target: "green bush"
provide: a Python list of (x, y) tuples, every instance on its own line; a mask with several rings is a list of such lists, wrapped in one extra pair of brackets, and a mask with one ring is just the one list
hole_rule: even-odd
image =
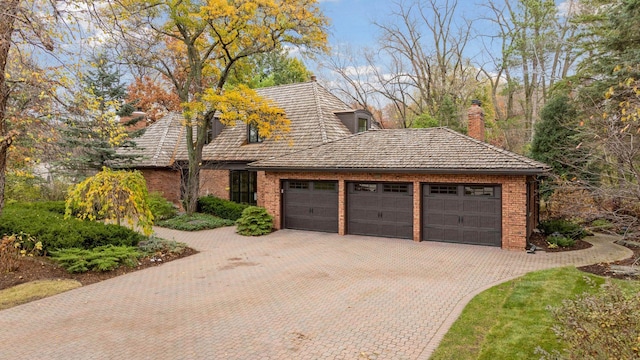
[(250, 205), (236, 203), (231, 201), (222, 199), (212, 196), (200, 197), (198, 201), (198, 212), (204, 213), (216, 216), (221, 218), (235, 221), (241, 217), (243, 210), (247, 208)]
[(548, 237), (547, 238), (547, 242), (552, 245), (554, 245), (558, 247), (571, 247), (575, 245), (576, 242), (577, 241), (569, 237), (566, 237), (562, 235), (552, 235)]
[(78, 248), (69, 248), (51, 252), (52, 259), (58, 263), (70, 273), (82, 273), (90, 270), (103, 272), (113, 270), (123, 265), (134, 267), (138, 264), (137, 260), (141, 255), (136, 247), (128, 246), (118, 246), (109, 245), (94, 248), (90, 250)]
[(164, 220), (157, 223), (156, 225), (177, 230), (188, 231), (196, 231), (209, 229), (213, 229), (221, 227), (234, 225), (233, 221), (216, 217), (208, 214), (196, 213), (192, 215), (183, 214), (170, 219)]
[(551, 353), (539, 348), (537, 352), (542, 354), (544, 359), (578, 359), (582, 360), (611, 359), (640, 359), (640, 294), (625, 294), (616, 283), (605, 283), (597, 293), (584, 293), (573, 300), (564, 300), (561, 306), (556, 308), (551, 308), (554, 317), (558, 323), (553, 329), (555, 333), (566, 345), (566, 350), (562, 353), (555, 351)]
[(236, 233), (247, 236), (257, 236), (269, 234), (272, 230), (273, 222), (273, 218), (267, 212), (265, 208), (253, 206), (249, 206), (242, 212), (242, 216), (236, 221), (237, 227)]
[(138, 247), (141, 252), (146, 255), (165, 254), (169, 253), (174, 254), (181, 254), (187, 248), (187, 244), (181, 242), (177, 242), (173, 240), (162, 239), (155, 236), (151, 236), (148, 240), (142, 241), (138, 244)]
[(0, 235), (4, 234), (25, 233), (29, 234), (42, 243), (44, 251), (50, 252), (57, 249), (74, 248), (90, 249), (106, 245), (117, 245), (136, 246), (140, 240), (144, 240), (144, 236), (130, 229), (115, 225), (89, 221), (83, 221), (75, 218), (65, 219), (61, 213), (45, 210), (49, 206), (53, 211), (59, 206), (54, 203), (35, 203), (31, 204), (14, 204), (6, 206), (0, 218)]
[(556, 219), (540, 222), (539, 228), (543, 233), (544, 235), (549, 236), (554, 233), (559, 233), (564, 236), (577, 240), (584, 238), (589, 233), (578, 224), (562, 219)]
[(177, 214), (177, 210), (175, 206), (170, 202), (165, 199), (159, 192), (153, 192), (149, 194), (148, 201), (149, 206), (154, 217), (155, 221), (166, 220), (175, 217)]
[(591, 227), (595, 230), (608, 230), (612, 228), (613, 228), (613, 224), (609, 221), (605, 219), (597, 219), (591, 222)]

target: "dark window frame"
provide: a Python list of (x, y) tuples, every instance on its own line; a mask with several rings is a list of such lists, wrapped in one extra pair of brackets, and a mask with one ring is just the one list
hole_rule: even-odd
[(252, 205), (257, 205), (257, 171), (241, 170), (230, 170), (229, 173), (230, 178), (229, 185), (229, 200), (239, 203), (244, 203)]
[(256, 143), (261, 143), (265, 140), (259, 134), (258, 130), (257, 125), (253, 124), (248, 124), (247, 127), (247, 143), (251, 144)]
[[(369, 119), (367, 118), (362, 117), (358, 117), (356, 121), (357, 121), (356, 126), (357, 124), (357, 133), (366, 132), (369, 128)], [(360, 123), (363, 122), (364, 122), (364, 124)]]

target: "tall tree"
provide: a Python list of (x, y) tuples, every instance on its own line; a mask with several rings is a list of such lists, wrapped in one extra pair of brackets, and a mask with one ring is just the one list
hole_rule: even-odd
[(221, 121), (231, 124), (239, 119), (257, 125), (261, 136), (268, 137), (288, 130), (288, 122), (280, 109), (272, 108), (253, 91), (243, 86), (228, 90), (226, 85), (234, 68), (244, 59), (256, 54), (267, 53), (280, 48), (287, 43), (307, 51), (325, 49), (326, 37), (324, 31), (327, 21), (319, 9), (315, 0), (267, 0), (258, 2), (247, 0), (172, 1), (162, 0), (152, 2), (137, 0), (105, 1), (106, 6), (100, 7), (97, 15), (115, 41), (114, 45), (124, 59), (134, 65), (151, 69), (160, 73), (171, 82), (183, 105), (186, 145), (189, 158), (184, 203), (188, 213), (196, 211), (202, 153), (214, 115), (218, 111), (222, 112)]
[[(130, 115), (133, 109), (132, 105), (125, 103), (126, 93), (126, 86), (121, 80), (122, 76), (120, 71), (107, 58), (103, 53), (93, 57), (91, 61), (92, 69), (87, 71), (82, 80), (84, 86), (81, 92), (77, 95), (65, 121), (65, 127), (60, 130), (62, 134), (61, 145), (64, 153), (59, 164), (77, 176), (81, 177), (100, 170), (104, 167), (109, 166), (129, 164), (140, 157), (126, 152), (118, 152), (117, 148), (135, 147), (135, 143), (129, 138), (137, 134), (131, 134), (126, 131), (125, 124), (120, 123), (120, 118)], [(145, 121), (140, 117), (136, 117), (129, 122)]]
[(233, 86), (237, 84), (246, 84), (251, 88), (258, 88), (309, 81), (311, 73), (300, 59), (294, 57), (290, 57), (287, 49), (277, 49), (267, 53), (259, 53), (252, 56), (248, 57), (237, 65), (233, 72), (233, 77), (229, 80), (228, 85)]
[[(17, 121), (23, 118), (43, 117), (49, 113), (45, 110), (35, 111), (29, 105), (49, 99), (56, 99), (58, 95), (57, 91), (62, 84), (56, 74), (56, 67), (49, 63), (47, 67), (38, 66), (38, 62), (43, 56), (52, 52), (58, 43), (66, 40), (65, 34), (59, 31), (58, 24), (64, 22), (67, 31), (71, 31), (73, 15), (61, 9), (62, 5), (67, 2), (61, 1), (9, 0), (0, 2), (0, 213), (4, 205), (5, 176), (7, 165), (7, 156), (9, 148), (19, 134)], [(18, 92), (25, 89), (38, 95), (34, 98)], [(22, 114), (12, 113), (16, 109), (30, 109)], [(22, 76), (20, 72), (29, 68), (28, 75)], [(16, 73), (12, 69), (21, 69)]]

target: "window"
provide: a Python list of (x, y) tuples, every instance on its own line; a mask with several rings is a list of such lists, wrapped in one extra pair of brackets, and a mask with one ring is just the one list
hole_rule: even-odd
[(248, 128), (248, 143), (260, 143), (264, 140), (259, 134), (257, 126), (254, 124), (249, 124), (247, 128)]
[(354, 190), (356, 191), (363, 192), (376, 192), (377, 188), (377, 184), (360, 183), (356, 183), (354, 186)]
[(305, 189), (305, 190), (309, 188), (309, 182), (307, 181), (289, 181), (289, 189)]
[(336, 183), (332, 182), (315, 182), (314, 185), (314, 190), (335, 191), (336, 189)]
[(368, 129), (368, 119), (364, 118), (358, 118), (358, 133), (367, 131)]
[(493, 197), (494, 195), (494, 187), (490, 186), (465, 186), (465, 196), (476, 196)]
[(230, 173), (230, 199), (235, 202), (240, 203), (244, 203), (252, 205), (257, 205), (257, 174), (255, 171), (251, 171), (237, 170), (239, 171), (232, 170)]
[(429, 193), (432, 194), (440, 194), (453, 195), (457, 195), (457, 186), (455, 185), (430, 185), (429, 188)]
[(403, 193), (407, 193), (409, 188), (408, 185), (404, 184), (384, 184), (383, 187), (383, 192)]

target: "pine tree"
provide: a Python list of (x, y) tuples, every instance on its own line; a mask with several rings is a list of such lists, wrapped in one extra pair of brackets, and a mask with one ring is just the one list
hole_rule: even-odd
[(61, 144), (65, 155), (59, 164), (74, 175), (83, 177), (100, 170), (104, 167), (112, 167), (130, 163), (136, 160), (140, 156), (127, 154), (117, 151), (118, 148), (128, 148), (135, 147), (135, 143), (130, 139), (140, 132), (128, 134), (125, 127), (143, 119), (137, 117), (124, 124), (119, 123), (119, 118), (131, 115), (135, 109), (132, 104), (125, 103), (126, 93), (126, 86), (121, 82), (122, 74), (102, 54), (91, 60), (96, 70), (88, 71), (84, 77), (83, 92), (77, 96), (75, 107), (64, 121)]

